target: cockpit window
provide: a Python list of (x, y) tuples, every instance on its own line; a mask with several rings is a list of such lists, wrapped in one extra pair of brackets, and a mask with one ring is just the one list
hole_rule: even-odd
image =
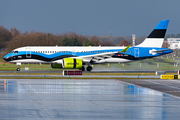
[(14, 51), (11, 51), (11, 53), (14, 53)]
[(14, 53), (18, 53), (18, 51), (14, 51)]

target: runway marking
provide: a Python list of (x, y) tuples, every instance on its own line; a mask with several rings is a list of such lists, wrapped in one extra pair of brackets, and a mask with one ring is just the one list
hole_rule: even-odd
[(134, 83), (141, 84), (146, 83), (144, 82), (136, 82)]
[(160, 83), (156, 82), (151, 82), (153, 81), (145, 80), (151, 83), (158, 84), (166, 86), (177, 89), (180, 89), (179, 87), (177, 87), (173, 86)]
[(160, 86), (149, 86), (152, 87), (162, 87)]
[(179, 84), (177, 83), (169, 83), (172, 84)]
[(166, 91), (169, 92), (180, 92), (180, 91)]

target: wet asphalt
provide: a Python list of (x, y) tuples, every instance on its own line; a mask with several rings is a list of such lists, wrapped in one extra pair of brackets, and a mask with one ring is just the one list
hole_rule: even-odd
[(178, 94), (171, 94), (171, 91), (179, 91), (180, 86), (178, 80), (174, 81), (166, 80), (152, 80), (114, 79), (108, 80), (100, 79), (92, 79), (94, 80), (87, 79), (81, 80), (83, 79), (6, 79), (6, 83), (4, 85), (5, 79), (0, 79), (0, 119), (15, 120), (23, 119), (24, 120), (40, 119), (47, 120), (55, 119), (74, 120), (117, 120), (121, 119), (126, 120), (126, 119), (137, 120), (145, 119), (152, 120), (156, 119), (161, 120), (169, 119), (178, 120), (180, 117), (179, 110), (180, 112), (180, 99)]

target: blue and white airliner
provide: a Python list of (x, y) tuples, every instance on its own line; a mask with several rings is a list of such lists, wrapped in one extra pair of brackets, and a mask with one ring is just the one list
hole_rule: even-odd
[[(113, 63), (122, 63), (145, 59), (159, 56), (171, 53), (174, 52), (170, 49), (166, 48), (162, 48), (162, 46), (167, 28), (169, 23), (169, 20), (162, 20), (142, 43), (136, 46), (121, 47), (119, 46), (107, 47), (109, 46), (96, 46), (88, 47), (80, 46), (82, 47), (73, 46), (75, 47), (66, 46), (62, 47), (58, 46), (30, 46), (22, 47), (15, 49), (10, 53), (9, 53), (3, 58), (4, 60), (9, 62), (16, 63), (18, 66), (17, 71), (20, 71), (20, 67), (21, 63), (48, 63), (50, 64), (52, 68), (57, 68), (78, 69), (90, 71), (92, 70), (91, 64)], [(87, 65), (87, 68), (85, 69), (84, 65)]]

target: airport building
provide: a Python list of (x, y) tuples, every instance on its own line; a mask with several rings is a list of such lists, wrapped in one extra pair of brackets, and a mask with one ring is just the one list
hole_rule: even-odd
[(180, 49), (180, 38), (167, 38), (168, 46), (168, 48), (173, 49)]

